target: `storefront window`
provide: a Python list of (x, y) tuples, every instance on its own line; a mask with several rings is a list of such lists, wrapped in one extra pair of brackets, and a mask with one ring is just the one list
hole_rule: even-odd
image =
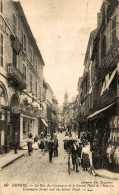
[(29, 132), (31, 132), (32, 126), (32, 120), (24, 117), (23, 120), (23, 139), (24, 141), (27, 137)]
[(6, 105), (6, 101), (4, 89), (0, 86), (0, 105), (4, 105), (5, 106)]

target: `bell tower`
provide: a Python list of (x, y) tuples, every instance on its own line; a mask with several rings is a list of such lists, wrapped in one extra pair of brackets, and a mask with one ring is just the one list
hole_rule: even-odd
[(64, 110), (67, 106), (68, 104), (68, 95), (67, 90), (64, 95), (64, 99), (63, 106)]

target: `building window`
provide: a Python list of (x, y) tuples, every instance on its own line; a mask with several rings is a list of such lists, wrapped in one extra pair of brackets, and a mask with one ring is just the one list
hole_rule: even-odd
[(39, 100), (41, 100), (41, 87), (39, 85)]
[(24, 35), (24, 31), (22, 31), (22, 43), (24, 51), (27, 51), (27, 39), (25, 33)]
[(17, 29), (18, 25), (17, 18), (14, 12), (13, 15), (13, 31), (16, 36), (17, 34)]
[(3, 0), (0, 0), (0, 11), (3, 15)]
[(103, 60), (106, 55), (106, 36), (104, 35), (102, 36), (101, 49), (101, 57)]
[(13, 48), (13, 64), (16, 68), (17, 66), (17, 54)]
[(37, 98), (37, 81), (35, 81), (35, 95)]
[(25, 80), (26, 78), (26, 67), (23, 63), (23, 73)]
[(30, 46), (29, 51), (29, 58), (31, 63), (33, 63), (33, 50)]
[(3, 66), (3, 35), (4, 34), (0, 33), (0, 65)]
[(31, 93), (33, 89), (32, 86), (32, 75), (30, 73), (30, 91)]
[(117, 16), (115, 16), (112, 18), (111, 25), (111, 44), (112, 44), (116, 43), (117, 39), (116, 30), (117, 32), (116, 28), (117, 30), (117, 25), (116, 20), (117, 22)]
[(35, 63), (35, 68), (37, 72), (38, 69), (38, 58), (36, 56)]

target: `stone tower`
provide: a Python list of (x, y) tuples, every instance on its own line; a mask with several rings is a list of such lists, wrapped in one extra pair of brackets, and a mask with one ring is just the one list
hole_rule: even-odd
[(68, 95), (67, 90), (64, 95), (64, 99), (63, 106), (64, 110), (67, 106), (68, 104)]

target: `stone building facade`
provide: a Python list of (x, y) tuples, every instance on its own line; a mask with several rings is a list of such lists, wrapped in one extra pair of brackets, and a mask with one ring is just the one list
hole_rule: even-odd
[(85, 58), (84, 65), (85, 65), (84, 72), (81, 84), (79, 91), (81, 91), (80, 98), (81, 103), (79, 108), (80, 112), (80, 125), (82, 131), (90, 130), (94, 135), (97, 128), (102, 137), (103, 137), (106, 132), (107, 136), (107, 140), (111, 140), (114, 145), (119, 145), (119, 81), (119, 22), (119, 1), (115, 0), (105, 0), (102, 5), (100, 11), (98, 14), (98, 24), (97, 29), (91, 32)]
[(23, 9), (20, 2), (16, 2), (11, 0), (1, 0), (0, 3), (0, 58), (0, 146), (1, 154), (4, 149), (7, 153), (13, 146), (13, 141), (15, 132), (19, 133), (18, 134), (19, 140), (19, 146), (23, 146), (26, 142), (26, 137), (29, 131), (34, 135), (38, 133), (38, 121), (40, 116), (41, 110), (41, 104), (43, 80), (43, 72), (44, 62), (40, 52), (25, 16)]

